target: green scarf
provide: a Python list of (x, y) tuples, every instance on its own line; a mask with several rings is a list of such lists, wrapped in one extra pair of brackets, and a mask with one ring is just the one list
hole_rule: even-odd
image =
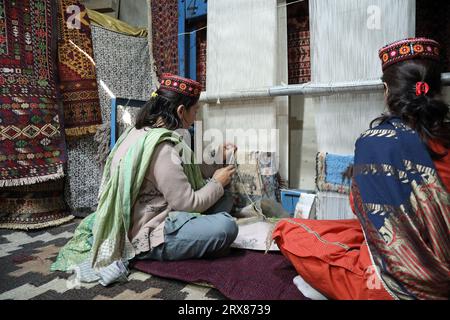
[(92, 267), (97, 268), (104, 267), (119, 259), (131, 260), (134, 256), (134, 251), (127, 235), (130, 225), (131, 213), (156, 146), (163, 141), (169, 141), (175, 144), (176, 149), (180, 151), (180, 155), (183, 161), (183, 169), (193, 189), (198, 190), (205, 185), (199, 166), (194, 161), (194, 155), (192, 151), (177, 133), (166, 129), (160, 128), (151, 129), (130, 148), (120, 162), (112, 177), (111, 174), (111, 166), (112, 160), (118, 148), (128, 135), (131, 127), (121, 136), (108, 157), (103, 174), (98, 206), (96, 211), (84, 219), (75, 231), (73, 238), (61, 249), (55, 263), (51, 266), (51, 270), (68, 271), (88, 259), (92, 259)]

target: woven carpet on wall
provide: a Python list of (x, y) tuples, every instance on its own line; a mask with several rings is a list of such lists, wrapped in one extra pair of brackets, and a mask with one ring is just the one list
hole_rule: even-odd
[(288, 44), (288, 84), (296, 84), (309, 82), (311, 79), (310, 52), (309, 14), (308, 1), (305, 1), (288, 5), (287, 10), (288, 18), (287, 22)]
[[(75, 136), (80, 136), (88, 134), (94, 134), (98, 126), (102, 123), (97, 85), (89, 19), (85, 7), (76, 1), (70, 0), (59, 0), (59, 24), (61, 32), (61, 38), (58, 45), (58, 65), (60, 81), (60, 89), (63, 101), (65, 132), (68, 137)], [(72, 20), (72, 12), (68, 6), (77, 5), (80, 9), (79, 18)]]
[(66, 161), (65, 143), (61, 125), (62, 109), (57, 103), (56, 72), (56, 0), (30, 0), (28, 1), (0, 1), (0, 8), (0, 147), (0, 228), (34, 229), (58, 225), (74, 218), (67, 214), (63, 196), (63, 166)]
[(197, 32), (197, 39), (196, 37), (197, 42), (196, 47), (197, 45), (197, 81), (201, 83), (204, 92), (206, 89), (206, 65), (207, 43), (207, 33), (206, 29), (204, 29)]
[(57, 92), (55, 80), (56, 29), (54, 0), (31, 0), (18, 2), (6, 1), (0, 1), (0, 83), (1, 87), (0, 98), (0, 138), (2, 142), (0, 146), (0, 187), (7, 186), (13, 186), (37, 183), (63, 177), (63, 165), (66, 160), (64, 138), (60, 128), (61, 122), (61, 109), (57, 102)]
[(99, 87), (102, 116), (105, 122), (110, 121), (110, 113), (111, 109), (109, 91), (117, 97), (125, 98), (146, 100), (150, 98), (152, 85), (152, 80), (151, 75), (152, 71), (147, 39), (146, 37), (136, 37), (118, 33), (96, 25), (92, 25), (92, 35), (97, 72), (97, 80), (99, 83)]
[(155, 60), (155, 64), (158, 77), (163, 73), (169, 73), (178, 74), (178, 0), (151, 0), (151, 9), (152, 24), (151, 26), (153, 38), (153, 56)]

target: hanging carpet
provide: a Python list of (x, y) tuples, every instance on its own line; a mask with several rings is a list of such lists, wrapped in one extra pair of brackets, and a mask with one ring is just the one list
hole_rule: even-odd
[[(132, 99), (145, 100), (149, 99), (153, 88), (151, 62), (147, 38), (117, 32), (95, 24), (91, 24), (94, 58), (95, 56), (97, 82), (98, 84), (102, 118), (104, 123), (104, 135), (101, 140), (101, 146), (99, 150), (109, 151), (109, 125), (111, 110), (111, 100), (112, 96)], [(98, 145), (93, 136), (88, 136), (68, 142), (68, 165), (65, 192), (66, 199), (72, 213), (78, 216), (85, 216), (95, 210), (97, 203), (97, 198), (102, 172), (101, 164), (96, 161), (98, 157)], [(96, 20), (100, 21), (96, 16)]]
[[(93, 50), (89, 18), (86, 10), (84, 6), (77, 2), (72, 0), (59, 0), (59, 24), (61, 32), (61, 39), (58, 45), (58, 65), (60, 81), (59, 85), (63, 101), (65, 132), (68, 137), (81, 136), (88, 134), (94, 134), (98, 126), (102, 123), (95, 69), (95, 65), (93, 57)], [(76, 19), (71, 17), (75, 15), (70, 8), (74, 5), (81, 9)]]
[(63, 177), (63, 165), (66, 160), (65, 146), (61, 126), (61, 109), (57, 102), (57, 93), (55, 81), (56, 27), (56, 15), (55, 4), (53, 0), (29, 0), (27, 1), (0, 1), (0, 147), (0, 187), (26, 185), (42, 182)]
[(149, 0), (150, 4), (149, 10), (151, 10), (151, 22), (153, 53), (158, 76), (159, 76), (163, 73), (169, 73), (178, 74), (178, 0)]

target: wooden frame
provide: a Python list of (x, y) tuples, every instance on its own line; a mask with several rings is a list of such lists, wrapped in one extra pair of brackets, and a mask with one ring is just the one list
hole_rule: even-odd
[(134, 99), (122, 98), (117, 98), (117, 97), (111, 99), (111, 118), (110, 133), (111, 131), (110, 138), (110, 150), (113, 148), (118, 138), (117, 113), (117, 110), (118, 106), (123, 106), (140, 108), (148, 101)]
[(189, 79), (197, 80), (196, 42), (196, 32), (191, 32), (193, 31), (189, 26), (190, 23), (200, 19), (205, 19), (207, 12), (207, 0), (178, 0), (178, 45), (179, 67), (179, 74), (184, 77), (191, 78)]

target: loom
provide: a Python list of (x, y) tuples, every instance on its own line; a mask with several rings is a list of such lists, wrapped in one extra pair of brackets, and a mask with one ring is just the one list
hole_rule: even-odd
[[(204, 123), (204, 130), (213, 129), (219, 129), (225, 137), (226, 131), (253, 128), (258, 134), (258, 144), (248, 151), (258, 151), (275, 152), (282, 160), (279, 166), (281, 175), (286, 179), (288, 175), (287, 159), (288, 155), (288, 146), (272, 142), (271, 130), (277, 128), (280, 140), (287, 140), (288, 134), (288, 97), (267, 97), (263, 99), (243, 101), (222, 101), (219, 105), (215, 104), (220, 98), (224, 92), (234, 92), (251, 91), (256, 88), (268, 88), (280, 83), (287, 83), (287, 40), (285, 36), (287, 31), (286, 20), (279, 17), (286, 17), (286, 8), (277, 6), (277, 0), (255, 1), (241, 1), (237, 0), (223, 1), (214, 0), (208, 2), (208, 13), (206, 91), (211, 97), (215, 97), (213, 104), (207, 104), (203, 110), (203, 118), (208, 119)], [(238, 150), (245, 150), (247, 141), (237, 141)], [(266, 134), (261, 135), (259, 130), (267, 130)], [(248, 143), (253, 146), (254, 141)], [(243, 136), (236, 131), (237, 135)]]
[[(373, 1), (365, 0), (356, 2), (349, 0), (338, 1), (328, 0), (310, 0), (311, 64), (311, 82), (316, 83), (357, 82), (378, 80), (381, 75), (380, 61), (377, 54), (380, 47), (395, 40), (415, 36), (415, 21), (409, 17), (415, 17), (415, 1), (402, 0), (390, 1), (379, 0)], [(384, 106), (384, 98), (381, 91), (369, 92), (360, 91), (339, 93), (327, 96), (312, 97), (312, 101), (315, 112), (315, 124), (317, 132), (317, 143), (318, 151), (347, 155), (352, 155), (354, 151), (354, 144), (359, 135), (368, 128), (371, 121), (383, 112)], [(351, 218), (352, 214), (347, 195), (331, 194), (318, 191), (317, 196), (316, 214), (318, 218), (328, 219)], [(368, 23), (371, 16), (370, 7), (378, 9), (379, 24), (374, 26)]]
[[(316, 131), (315, 142), (316, 151), (320, 151), (346, 155), (353, 154), (355, 140), (384, 109), (383, 85), (380, 81), (381, 71), (377, 50), (383, 45), (398, 39), (415, 36), (415, 1), (403, 0), (387, 1), (309, 0), (311, 43), (311, 83), (286, 85), (285, 37), (286, 1), (252, 1), (245, 4), (239, 1), (228, 1), (224, 4), (213, 0), (208, 2), (208, 39), (207, 90), (200, 96), (200, 101), (207, 103), (203, 116), (209, 120), (205, 122), (206, 128), (220, 128), (275, 128), (280, 130), (279, 142), (288, 140), (288, 102), (285, 97), (301, 95), (309, 97), (300, 102), (305, 110), (313, 110), (313, 124), (308, 124)], [(338, 218), (345, 217), (349, 210), (347, 195), (318, 192), (317, 217), (328, 218), (326, 211), (338, 208)], [(290, 151), (286, 143), (278, 143), (276, 150), (280, 158), (280, 175), (286, 179), (292, 175), (293, 157), (288, 165)], [(450, 85), (450, 73), (442, 74), (443, 84)], [(299, 100), (291, 97), (291, 111)], [(306, 167), (310, 172), (314, 170), (310, 162)], [(306, 187), (311, 190), (311, 178)], [(296, 181), (290, 181), (290, 185), (295, 185)], [(241, 74), (238, 79), (233, 74)]]

